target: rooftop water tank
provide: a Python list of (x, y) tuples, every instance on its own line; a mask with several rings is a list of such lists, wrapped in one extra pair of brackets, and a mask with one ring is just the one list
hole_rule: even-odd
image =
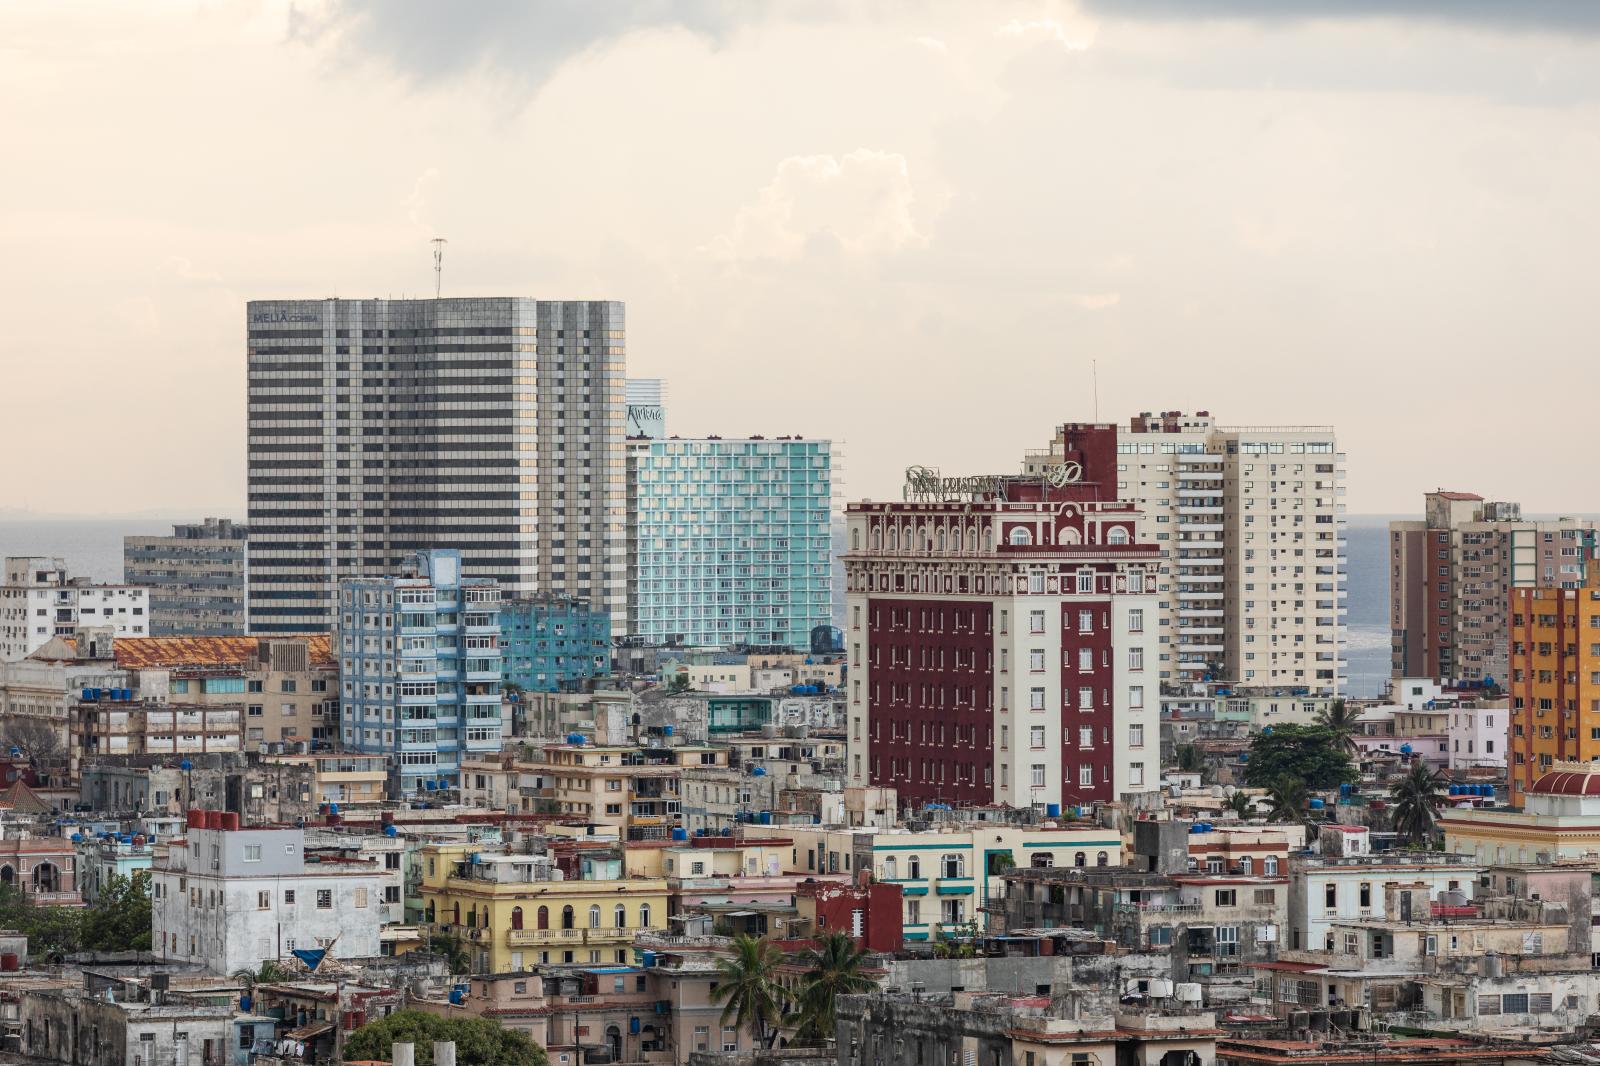
[(688, 836), (687, 832), (684, 828), (676, 827), (671, 830), (671, 838), (675, 841), (682, 841), (687, 840)]
[(1046, 805), (1046, 816), (1052, 818), (1058, 818), (1061, 813), (1061, 805), (1056, 803), (1050, 803)]
[(386, 837), (395, 837), (399, 834), (397, 829), (393, 824), (389, 824), (384, 826), (383, 833)]

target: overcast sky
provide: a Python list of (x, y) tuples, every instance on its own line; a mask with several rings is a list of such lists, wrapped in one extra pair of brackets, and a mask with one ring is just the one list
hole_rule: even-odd
[(1227, 424), (1335, 424), (1347, 456), (1350, 512), (1412, 512), (1435, 486), (1521, 500), (1530, 511), (1600, 511), (1592, 454), (1600, 268), (1600, 5), (1226, 0), (1041, 3), (472, 2), (66, 4), (28, 1), (0, 5), (0, 293), (0, 509), (97, 513), (156, 509), (243, 514), (246, 299), (430, 294), (430, 237), (448, 237), (444, 294), (626, 300), (630, 375), (667, 378), (671, 433), (798, 433), (841, 440), (846, 496), (895, 496), (908, 463), (973, 473), (1010, 470), (1060, 422), (1094, 417), (1090, 360), (1098, 360), (1100, 417), (1122, 421), (1139, 410), (1208, 409)]

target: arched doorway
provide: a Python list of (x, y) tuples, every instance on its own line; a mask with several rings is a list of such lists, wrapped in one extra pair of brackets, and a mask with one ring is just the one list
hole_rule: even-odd
[(620, 1027), (612, 1024), (605, 1030), (605, 1040), (610, 1052), (610, 1062), (615, 1063), (620, 1063), (622, 1059), (622, 1037)]
[(38, 892), (51, 893), (60, 891), (60, 871), (53, 863), (45, 862), (38, 865), (33, 869), (31, 878), (34, 890)]

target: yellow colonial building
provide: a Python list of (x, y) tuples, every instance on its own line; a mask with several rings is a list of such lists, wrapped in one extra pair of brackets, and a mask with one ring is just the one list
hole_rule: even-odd
[(581, 877), (567, 880), (550, 855), (507, 854), (468, 844), (428, 844), (420, 850), (425, 928), (433, 935), (457, 939), (472, 955), (473, 973), (501, 973), (543, 964), (609, 964), (630, 962), (630, 944), (639, 932), (667, 928), (668, 888), (666, 879), (623, 877), (621, 858), (606, 852), (576, 858)]

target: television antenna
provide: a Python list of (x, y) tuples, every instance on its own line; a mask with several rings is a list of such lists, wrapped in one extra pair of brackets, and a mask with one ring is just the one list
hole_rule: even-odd
[(439, 299), (442, 285), (442, 265), (444, 246), (448, 243), (446, 238), (434, 238), (431, 242), (433, 249), (433, 258), (435, 278), (435, 300)]

